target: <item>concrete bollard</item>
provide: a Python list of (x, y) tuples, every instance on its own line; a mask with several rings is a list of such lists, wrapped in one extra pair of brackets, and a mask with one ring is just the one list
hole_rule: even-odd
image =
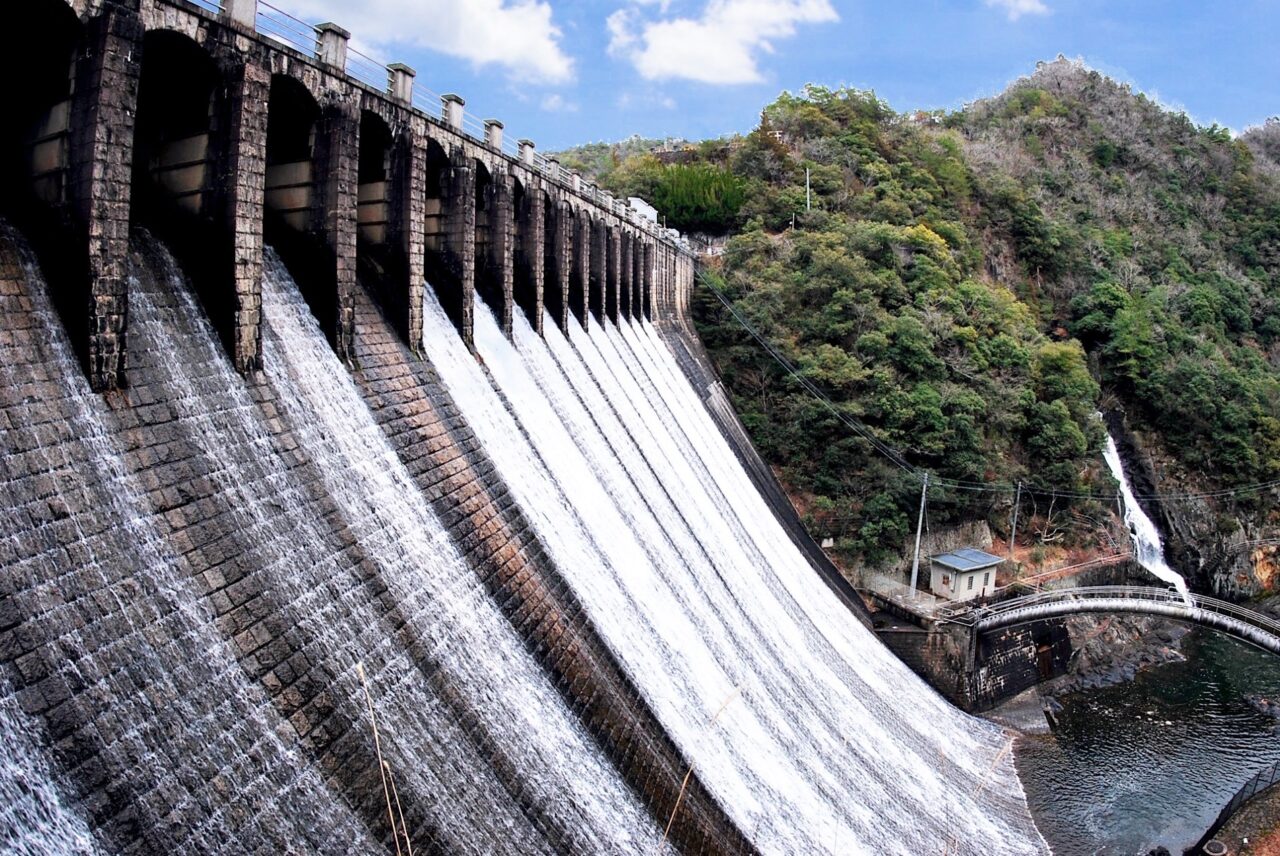
[(257, 0), (224, 0), (223, 7), (223, 16), (233, 24), (251, 31), (256, 30)]
[(494, 119), (487, 119), (483, 121), (485, 133), (484, 140), (486, 144), (496, 150), (501, 151), (503, 143), (504, 125), (500, 120)]
[(465, 102), (461, 96), (451, 93), (441, 96), (442, 106), (442, 119), (445, 124), (457, 131), (462, 131), (463, 126)]
[(323, 63), (344, 72), (346, 71), (347, 49), (351, 33), (330, 21), (316, 26), (318, 35), (317, 58)]
[(388, 66), (390, 74), (389, 92), (392, 98), (402, 103), (408, 104), (412, 103), (413, 82), (416, 73), (414, 69), (402, 63), (395, 63)]

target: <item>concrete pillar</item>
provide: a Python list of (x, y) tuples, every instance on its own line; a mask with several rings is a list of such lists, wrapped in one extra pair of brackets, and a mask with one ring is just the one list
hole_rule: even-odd
[[(332, 257), (334, 281), (332, 328), (328, 331), (338, 357), (349, 362), (353, 355), (355, 289), (357, 285), (357, 199), (359, 152), (360, 112), (356, 105), (336, 101), (325, 105), (316, 129), (315, 164), (318, 203), (313, 214), (313, 224)], [(318, 315), (324, 323), (328, 312), (322, 306)]]
[(407, 105), (412, 103), (413, 84), (416, 73), (414, 69), (402, 63), (393, 63), (387, 67), (391, 75), (390, 79), (389, 92), (392, 98)]
[(452, 280), (450, 287), (455, 293), (446, 306), (468, 348), (474, 351), (475, 249), (476, 204), (475, 171), (473, 163), (462, 148), (458, 147), (452, 152), (448, 199), (446, 207), (446, 233), (444, 259), (445, 265)]
[(78, 306), (67, 306), (67, 326), (83, 357), (90, 385), (97, 392), (126, 386), (126, 325), (128, 309), (126, 268), (129, 246), (130, 208), (133, 150), (143, 33), (143, 25), (136, 11), (112, 4), (87, 24), (82, 50), (77, 60), (69, 143), (69, 197), (73, 204), (77, 241), (82, 241), (84, 266), (75, 265), (75, 276), (85, 276), (86, 300)]
[(256, 30), (257, 0), (223, 0), (223, 15), (225, 20), (241, 28), (252, 32)]
[(583, 188), (583, 184), (581, 176), (576, 170), (570, 173), (568, 182), (571, 190), (575, 193), (581, 193)]
[(519, 160), (523, 163), (531, 167), (535, 167), (535, 160), (536, 148), (535, 143), (527, 139), (520, 139), (518, 143)]
[(546, 194), (542, 187), (532, 186), (527, 189), (521, 211), (517, 211), (519, 244), (516, 249), (515, 280), (516, 302), (522, 309), (536, 332), (543, 336), (543, 313), (545, 296), (546, 228), (547, 215)]
[(398, 280), (392, 284), (394, 306), (389, 307), (393, 323), (409, 347), (417, 354), (422, 349), (422, 307), (425, 282), (426, 180), (427, 141), (425, 129), (411, 126), (400, 133), (393, 143), (389, 193), (390, 218), (388, 240), (393, 260), (389, 273)]
[(562, 175), (562, 169), (558, 160), (550, 157), (547, 161), (547, 174), (549, 179), (553, 182), (560, 182)]
[(500, 295), (499, 319), (502, 330), (508, 339), (512, 338), (514, 291), (514, 222), (515, 218), (511, 175), (495, 171), (488, 190), (489, 224), (489, 256), (486, 266), (487, 289), (494, 295)]
[(449, 127), (459, 132), (463, 131), (465, 100), (456, 94), (446, 94), (441, 96), (442, 106), (442, 121)]
[(317, 57), (320, 62), (345, 73), (346, 67), (348, 42), (350, 38), (350, 32), (331, 22), (326, 22), (316, 26), (318, 38)]
[(621, 251), (619, 275), (618, 300), (615, 316), (615, 321), (619, 318), (626, 318), (630, 316), (631, 306), (631, 291), (634, 278), (634, 244), (633, 237), (629, 231), (620, 228), (620, 243)]
[(234, 282), (233, 318), (229, 346), (235, 370), (245, 374), (262, 369), (261, 320), (261, 284), (263, 269), (263, 229), (266, 158), (263, 142), (266, 138), (271, 76), (270, 70), (254, 63), (242, 63), (226, 76), (225, 86), (228, 93), (229, 123), (223, 182), (227, 195), (222, 206), (226, 224), (232, 235)]
[(618, 302), (621, 278), (622, 246), (622, 231), (620, 227), (615, 226), (609, 230), (608, 241), (605, 295), (605, 315), (616, 324), (618, 319)]
[(500, 120), (494, 119), (486, 119), (484, 122), (484, 140), (487, 145), (497, 151), (501, 151), (503, 144), (504, 125)]

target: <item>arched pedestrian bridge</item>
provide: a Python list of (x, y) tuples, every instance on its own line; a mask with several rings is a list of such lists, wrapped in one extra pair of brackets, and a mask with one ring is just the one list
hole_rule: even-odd
[(1157, 616), (1202, 626), (1220, 631), (1275, 654), (1280, 654), (1280, 623), (1260, 613), (1235, 604), (1202, 595), (1192, 594), (1186, 599), (1174, 589), (1133, 586), (1098, 586), (1045, 591), (993, 604), (978, 606), (958, 606), (938, 615), (938, 620), (967, 626), (979, 634), (1047, 619), (1090, 613), (1127, 613)]

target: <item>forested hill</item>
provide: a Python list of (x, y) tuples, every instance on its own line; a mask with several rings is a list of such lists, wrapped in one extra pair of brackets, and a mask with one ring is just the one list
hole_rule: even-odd
[[(617, 193), (647, 197), (678, 228), (729, 235), (725, 251), (708, 273), (696, 307), (701, 332), (756, 443), (776, 468), (817, 535), (832, 535), (848, 562), (883, 562), (897, 556), (913, 524), (920, 483), (835, 415), (759, 345), (721, 303), (716, 291), (841, 411), (910, 463), (954, 484), (930, 493), (932, 521), (986, 519), (1005, 529), (1011, 496), (971, 487), (1023, 482), (1033, 488), (1030, 511), (1054, 505), (1058, 518), (1040, 520), (1044, 538), (1064, 543), (1100, 538), (1106, 504), (1066, 495), (1113, 494), (1114, 484), (1099, 461), (1105, 431), (1093, 414), (1120, 408), (1156, 458), (1168, 464), (1163, 490), (1223, 491), (1280, 479), (1280, 121), (1235, 138), (1224, 128), (1200, 126), (1076, 62), (1044, 63), (1001, 95), (954, 113), (897, 113), (869, 92), (809, 87), (766, 106), (757, 130), (744, 137), (706, 142), (676, 157), (633, 152), (596, 161), (598, 180)], [(1238, 542), (1276, 533), (1275, 491), (1250, 490), (1210, 501), (1215, 540)], [(813, 206), (806, 211), (806, 170)]]

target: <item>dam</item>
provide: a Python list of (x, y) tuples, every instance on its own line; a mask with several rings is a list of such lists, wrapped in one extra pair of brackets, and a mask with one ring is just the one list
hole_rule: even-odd
[(774, 501), (735, 434), (707, 406), (688, 311), (695, 261), (682, 243), (522, 144), (512, 154), (496, 121), (471, 135), (460, 97), (444, 97), (423, 111), (409, 68), (385, 67), (385, 88), (350, 70), (344, 30), (317, 28), (312, 53), (260, 31), (262, 7), (180, 0), (43, 0), (24, 5), (30, 32), (48, 40), (48, 63), (5, 134), (0, 243), (0, 715), (0, 844), (15, 853), (1045, 853), (1031, 819), (1005, 732), (953, 708), (883, 647)]

